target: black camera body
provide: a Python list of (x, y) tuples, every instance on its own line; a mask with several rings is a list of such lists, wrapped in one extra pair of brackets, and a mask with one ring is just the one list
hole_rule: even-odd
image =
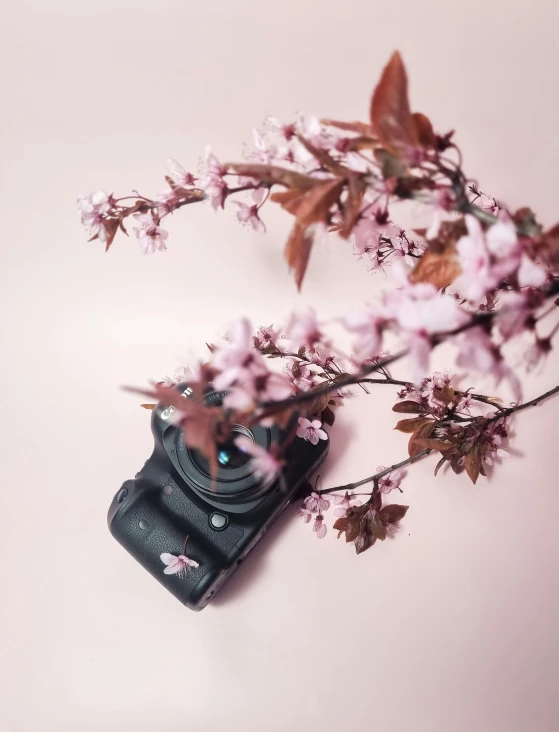
[[(212, 479), (208, 465), (203, 456), (185, 446), (182, 430), (173, 423), (173, 408), (159, 404), (152, 411), (151, 427), (154, 438), (154, 451), (134, 480), (127, 480), (115, 496), (108, 511), (108, 525), (113, 536), (140, 564), (185, 605), (195, 611), (205, 607), (280, 514), (292, 501), (327, 455), (330, 440), (321, 440), (316, 446), (298, 437), (286, 449), (286, 461), (281, 473), (272, 483), (260, 480), (251, 472), (249, 458), (236, 449), (232, 440), (219, 451), (217, 478)], [(234, 430), (266, 448), (273, 442), (281, 441), (286, 435), (275, 426), (268, 429), (258, 426), (251, 429), (238, 425)], [(175, 574), (164, 574), (165, 565), (160, 556), (165, 553), (179, 556), (184, 553), (197, 565)], [(206, 395), (206, 404), (219, 404), (227, 393), (212, 391)], [(190, 398), (191, 390), (186, 383), (176, 387), (185, 398)]]

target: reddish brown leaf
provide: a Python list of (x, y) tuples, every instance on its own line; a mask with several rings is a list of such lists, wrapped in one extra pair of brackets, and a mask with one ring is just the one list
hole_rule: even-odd
[(362, 178), (350, 178), (348, 182), (348, 195), (343, 205), (343, 226), (340, 232), (341, 238), (347, 238), (351, 233), (359, 215), (366, 185)]
[(416, 431), (418, 427), (422, 426), (422, 425), (431, 420), (425, 417), (419, 417), (415, 418), (401, 420), (395, 425), (394, 429), (404, 433), (412, 433)]
[(380, 514), (378, 519), (375, 517), (368, 520), (366, 530), (367, 534), (371, 537), (373, 544), (377, 539), (383, 542), (386, 538), (387, 533), (385, 524), (380, 520)]
[(238, 175), (257, 179), (263, 183), (271, 185), (276, 184), (282, 185), (288, 188), (294, 188), (300, 191), (306, 191), (315, 187), (320, 181), (319, 179), (304, 175), (291, 170), (276, 166), (252, 163), (227, 163), (224, 167), (232, 170)]
[(287, 211), (293, 215), (297, 215), (298, 208), (305, 194), (295, 188), (282, 191), (277, 191), (270, 196), (271, 200), (278, 203)]
[(466, 456), (464, 462), (464, 466), (467, 473), (471, 481), (475, 484), (479, 476), (480, 472), (481, 464), (481, 460), (478, 449), (475, 445)]
[(433, 393), (434, 397), (439, 401), (443, 403), (448, 406), (453, 400), (455, 396), (455, 392), (452, 386), (446, 385), (442, 388), (436, 388)]
[(344, 186), (344, 180), (336, 179), (319, 182), (313, 189), (306, 192), (302, 199), (297, 211), (297, 220), (300, 226), (306, 227), (314, 223), (322, 222), (327, 223), (330, 207), (337, 201)]
[(392, 411), (399, 413), (404, 413), (419, 414), (427, 412), (427, 407), (418, 403), (414, 401), (408, 400), (396, 403), (392, 408)]
[(425, 449), (430, 449), (440, 451), (442, 455), (455, 447), (452, 443), (447, 441), (435, 439), (430, 439), (425, 436), (420, 436), (415, 441), (419, 453), (420, 452)]
[(418, 428), (411, 436), (408, 443), (408, 452), (410, 457), (414, 457), (425, 449), (420, 443), (431, 435), (435, 428), (435, 422), (429, 421)]
[[(325, 394), (321, 394), (314, 399), (308, 402), (306, 408), (310, 414), (320, 414), (324, 411), (327, 406), (330, 399), (330, 394), (329, 393)], [(313, 388), (306, 393), (308, 394), (312, 394)]]
[(144, 403), (140, 405), (143, 408), (149, 410), (153, 410), (157, 405), (156, 403)]
[(312, 235), (308, 233), (297, 224), (293, 228), (285, 247), (284, 256), (290, 269), (294, 272), (296, 283), (299, 291), (306, 271), (313, 242)]
[(438, 254), (431, 251), (426, 251), (421, 258), (419, 262), (410, 275), (410, 280), (414, 283), (431, 283), (438, 289), (442, 289), (450, 285), (456, 278), (460, 274), (461, 270), (458, 258), (454, 251), (449, 250), (441, 254)]
[(384, 146), (399, 153), (406, 158), (410, 147), (415, 147), (419, 144), (416, 127), (411, 114), (408, 97), (408, 84), (406, 71), (400, 54), (395, 52), (381, 74), (381, 78), (373, 94), (370, 112), (372, 126), (379, 139)]
[(347, 526), (345, 531), (346, 533), (346, 542), (348, 543), (355, 540), (361, 532), (361, 527), (362, 519), (360, 518), (356, 518), (348, 520)]
[(434, 476), (438, 476), (437, 475), (441, 467), (447, 462), (447, 459), (444, 455), (439, 461), (435, 467)]
[(342, 517), (337, 519), (333, 525), (333, 529), (338, 531), (338, 535), (338, 539), (342, 533), (346, 531), (348, 523), (348, 519), (344, 517)]
[(324, 168), (335, 175), (343, 177), (354, 175), (352, 171), (335, 160), (328, 152), (317, 147), (300, 135), (297, 135), (297, 138), (308, 151), (320, 164)]
[(106, 253), (109, 249), (119, 228), (120, 219), (116, 218), (111, 218), (109, 219), (105, 219), (104, 224), (107, 232), (107, 236), (105, 249)]
[(378, 514), (381, 521), (384, 525), (389, 524), (397, 525), (399, 521), (403, 519), (407, 512), (409, 507), (407, 506), (396, 504), (390, 504), (385, 506), (384, 506)]
[(321, 412), (321, 419), (323, 423), (329, 426), (333, 426), (335, 419), (335, 414), (333, 410), (328, 406)]
[(429, 118), (421, 113), (413, 113), (412, 116), (415, 127), (418, 140), (420, 145), (427, 148), (433, 148), (436, 146), (437, 140), (436, 136)]

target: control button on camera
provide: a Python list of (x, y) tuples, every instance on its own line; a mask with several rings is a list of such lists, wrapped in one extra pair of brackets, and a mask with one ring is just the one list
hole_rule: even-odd
[(128, 494), (128, 489), (124, 486), (118, 493), (116, 499), (117, 503), (119, 504), (123, 502), (126, 498)]
[(226, 527), (228, 522), (228, 518), (224, 515), (217, 513), (213, 513), (210, 517), (210, 524), (213, 528), (217, 530), (221, 530)]
[(145, 530), (146, 529), (149, 527), (149, 523), (147, 520), (143, 519), (142, 518), (139, 522), (139, 526), (140, 528)]

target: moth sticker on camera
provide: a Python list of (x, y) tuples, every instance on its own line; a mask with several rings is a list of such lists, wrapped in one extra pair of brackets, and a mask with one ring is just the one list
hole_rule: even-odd
[[(217, 474), (204, 455), (186, 445), (180, 424), (171, 418), (175, 409), (160, 403), (152, 412), (151, 427), (154, 439), (154, 451), (134, 479), (127, 481), (114, 498), (108, 513), (109, 529), (118, 542), (161, 584), (190, 609), (199, 610), (206, 606), (268, 529), (308, 481), (328, 452), (329, 440), (321, 440), (315, 445), (306, 440), (286, 440), (289, 428), (233, 425), (233, 435), (218, 446)], [(236, 434), (260, 450), (269, 450), (272, 444), (285, 442), (284, 466), (274, 477), (262, 478), (253, 471), (251, 456), (238, 447)], [(220, 404), (228, 392), (209, 389), (204, 396), (206, 404)], [(177, 386), (177, 391), (186, 398), (192, 395), (193, 389), (184, 383)]]

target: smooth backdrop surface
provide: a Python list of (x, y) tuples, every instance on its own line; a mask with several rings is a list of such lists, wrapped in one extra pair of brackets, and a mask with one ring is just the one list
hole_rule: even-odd
[[(403, 487), (411, 508), (400, 537), (357, 558), (330, 533), (321, 543), (291, 515), (282, 520), (215, 603), (201, 614), (190, 613), (168, 595), (110, 538), (105, 525), (106, 506), (123, 480), (134, 475), (152, 448), (147, 414), (118, 387), (163, 376), (224, 331), (229, 318), (247, 314), (260, 324), (280, 319), (293, 307), (312, 302), (329, 318), (374, 295), (379, 285), (341, 242), (328, 241), (313, 259), (302, 296), (296, 294), (280, 255), (289, 220), (274, 210), (265, 217), (271, 232), (263, 239), (239, 227), (231, 210), (217, 216), (206, 206), (193, 206), (170, 222), (169, 252), (145, 259), (132, 240), (119, 239), (108, 256), (97, 243), (86, 243), (75, 208), (75, 196), (102, 187), (122, 195), (134, 187), (152, 194), (161, 188), (165, 158), (171, 155), (193, 170), (207, 142), (223, 159), (238, 157), (254, 126), (270, 114), (289, 121), (298, 110), (349, 119), (365, 117), (373, 84), (393, 48), (400, 48), (410, 71), (413, 108), (429, 113), (440, 131), (455, 127), (469, 167), (489, 192), (513, 204), (534, 204), (546, 224), (558, 219), (557, 5), (549, 0), (527, 3), (432, 0), (413, 2), (286, 0), (282, 2), (162, 0), (34, 1), (2, 2), (0, 69), (2, 109), (0, 116), (2, 473), (0, 544), (0, 729), (4, 732), (183, 732), (389, 729), (396, 732), (547, 732), (558, 729), (559, 568), (556, 401), (522, 416), (517, 425), (517, 451), (491, 483), (432, 477), (433, 462), (414, 466)], [(405, 455), (405, 437), (392, 431), (392, 390), (356, 399), (340, 413), (323, 479), (331, 485), (361, 477)], [(528, 398), (556, 384), (557, 359), (525, 386)]]

